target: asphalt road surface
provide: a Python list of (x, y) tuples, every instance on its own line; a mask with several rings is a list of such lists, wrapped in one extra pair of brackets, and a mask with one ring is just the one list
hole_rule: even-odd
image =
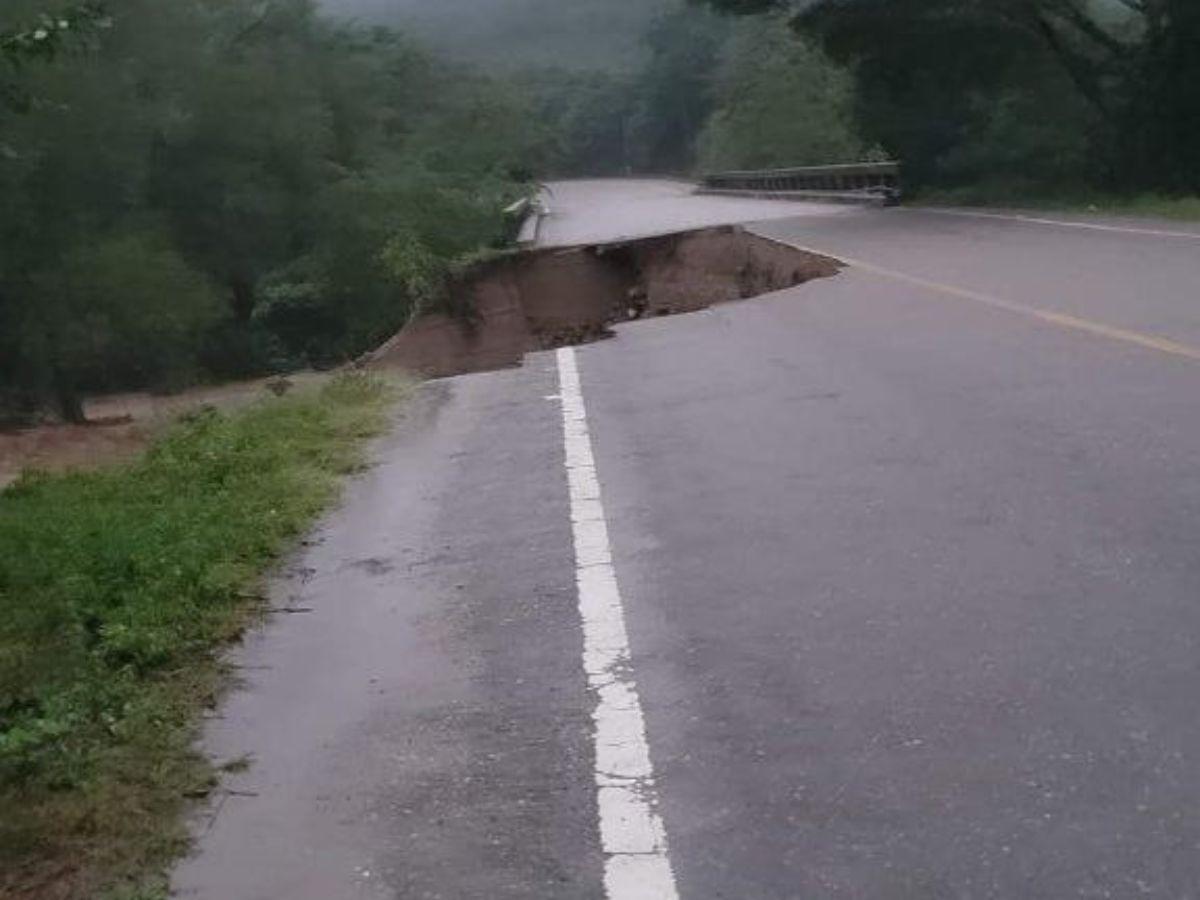
[(731, 196), (696, 196), (693, 185), (687, 182), (640, 179), (609, 179), (560, 182), (549, 185), (543, 199), (550, 214), (542, 224), (538, 242), (544, 247), (608, 241), (670, 233), (716, 225), (796, 217), (835, 217), (851, 213), (854, 208), (843, 205), (748, 199)]
[(219, 900), (340, 900), (344, 898), (515, 898), (893, 900), (1200, 899), (1200, 230), (1167, 223), (1003, 217), (698, 199), (665, 182), (562, 184), (546, 239), (560, 244), (741, 218), (763, 234), (847, 260), (841, 275), (755, 300), (620, 327), (616, 340), (528, 359), (525, 368), (428, 384), (378, 449), (379, 465), (360, 480), (274, 589), (280, 603), (311, 612), (280, 616), (239, 655), (246, 681), (211, 727), (207, 744), (220, 756), (256, 760), (198, 821), (199, 850), (177, 873), (179, 896)]

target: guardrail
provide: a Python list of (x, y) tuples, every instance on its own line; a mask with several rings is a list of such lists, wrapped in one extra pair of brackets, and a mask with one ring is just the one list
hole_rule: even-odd
[(884, 162), (791, 168), (770, 170), (721, 172), (703, 176), (700, 189), (701, 193), (746, 195), (769, 198), (792, 199), (819, 199), (846, 202), (866, 202), (893, 205), (899, 202), (901, 194), (900, 163), (889, 161)]
[(520, 199), (503, 211), (511, 224), (517, 246), (528, 247), (537, 243), (543, 221), (549, 214), (549, 208), (541, 196)]

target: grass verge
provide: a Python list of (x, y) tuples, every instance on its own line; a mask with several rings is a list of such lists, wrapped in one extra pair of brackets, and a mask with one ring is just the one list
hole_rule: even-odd
[(193, 749), (199, 712), (215, 703), (222, 684), (220, 653), (262, 610), (260, 576), (336, 497), (339, 478), (361, 466), (363, 441), (383, 429), (396, 389), (368, 376), (347, 375), (316, 388), (269, 400), (229, 416), (209, 409), (180, 422), (137, 463), (96, 472), (53, 476), (28, 473), (0, 495), (0, 897), (147, 900), (165, 895), (165, 869), (187, 846), (181, 815), (186, 801), (212, 790), (217, 772)]
[(969, 206), (1018, 209), (1170, 219), (1180, 221), (1200, 221), (1200, 197), (1172, 197), (1155, 194), (1118, 195), (1086, 191), (1046, 194), (981, 185), (974, 187), (926, 191), (913, 196), (908, 202), (916, 206)]

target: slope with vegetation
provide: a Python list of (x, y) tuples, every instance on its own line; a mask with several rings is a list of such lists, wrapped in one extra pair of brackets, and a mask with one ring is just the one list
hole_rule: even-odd
[(0, 495), (0, 830), (0, 897), (165, 898), (164, 868), (187, 846), (180, 815), (187, 798), (205, 795), (214, 785), (214, 768), (192, 749), (197, 713), (212, 702), (222, 680), (217, 654), (260, 611), (258, 575), (334, 496), (338, 477), (359, 465), (361, 441), (383, 427), (394, 387), (353, 374), (227, 415), (208, 408), (180, 423), (140, 462), (93, 473), (60, 476), (28, 475)]
[[(399, 326), (428, 292), (428, 270), (504, 238), (503, 207), (525, 191), (541, 150), (528, 105), (504, 84), (439, 62), (398, 34), (342, 27), (319, 17), (307, 1), (108, 0), (103, 28), (62, 48), (55, 59), (11, 57), (1, 78), (11, 101), (0, 108), (0, 407), (16, 415), (51, 402), (66, 418), (79, 418), (82, 393), (129, 388), (172, 388), (200, 379), (220, 379), (342, 361), (372, 346)], [(9, 0), (0, 14), (6, 45), (42, 30), (38, 0)]]
[[(442, 283), (456, 261), (507, 240), (503, 207), (527, 191), (548, 141), (510, 85), (437, 60), (396, 33), (346, 27), (321, 18), (305, 0), (108, 0), (102, 5), (9, 0), (0, 11), (0, 420), (35, 418), (52, 408), (64, 419), (80, 419), (83, 395), (130, 388), (162, 390), (303, 366), (329, 367), (372, 347), (420, 310), (446, 302)], [(320, 391), (297, 390), (233, 415), (202, 411), (161, 438), (142, 460), (85, 475), (25, 475), (0, 497), (0, 896), (75, 898), (165, 897), (162, 870), (186, 843), (179, 814), (186, 799), (211, 789), (214, 770), (191, 749), (197, 713), (220, 688), (219, 652), (259, 608), (258, 579), (335, 494), (337, 479), (358, 464), (360, 441), (383, 426), (391, 390), (351, 375)]]

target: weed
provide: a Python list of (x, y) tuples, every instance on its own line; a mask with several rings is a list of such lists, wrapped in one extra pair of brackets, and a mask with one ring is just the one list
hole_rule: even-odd
[(392, 389), (370, 375), (354, 374), (228, 415), (213, 410), (180, 422), (137, 463), (86, 474), (27, 474), (0, 495), (0, 810), (0, 895), (103, 896), (127, 900), (164, 896), (154, 880), (187, 843), (179, 815), (187, 796), (202, 796), (214, 785), (214, 768), (193, 750), (198, 712), (216, 701), (220, 683), (219, 651), (239, 634), (262, 606), (257, 583), (263, 572), (336, 496), (338, 476), (361, 466), (361, 443), (383, 427)]
[(965, 206), (995, 207), (1151, 217), (1188, 221), (1200, 221), (1200, 197), (1188, 196), (1173, 197), (1157, 194), (1120, 195), (1083, 189), (1052, 193), (1038, 192), (1024, 186), (987, 183), (966, 188), (924, 191), (910, 198), (914, 205)]

